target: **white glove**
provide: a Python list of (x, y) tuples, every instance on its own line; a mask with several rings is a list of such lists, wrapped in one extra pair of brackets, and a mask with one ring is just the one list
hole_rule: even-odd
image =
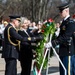
[(46, 45), (45, 43), (45, 47), (48, 48), (52, 47), (51, 41), (50, 43), (49, 41)]

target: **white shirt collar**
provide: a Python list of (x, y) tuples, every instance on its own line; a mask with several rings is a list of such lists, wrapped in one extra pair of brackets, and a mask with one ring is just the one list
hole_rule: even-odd
[(64, 20), (64, 21), (69, 17), (71, 16), (69, 15), (65, 17)]
[(21, 30), (26, 32), (26, 29), (22, 28), (21, 29)]

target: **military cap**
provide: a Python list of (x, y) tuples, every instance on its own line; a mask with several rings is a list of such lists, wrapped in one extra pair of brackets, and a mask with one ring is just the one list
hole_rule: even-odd
[(20, 16), (10, 16), (9, 15), (10, 19), (15, 19), (19, 21), (21, 21), (21, 20)]
[(64, 9), (69, 8), (69, 3), (64, 3), (60, 5), (56, 8), (59, 8), (59, 10), (61, 13)]

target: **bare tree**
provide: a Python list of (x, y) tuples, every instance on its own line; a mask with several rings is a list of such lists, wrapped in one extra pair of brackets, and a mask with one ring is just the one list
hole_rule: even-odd
[(42, 20), (40, 21), (50, 18), (54, 18), (52, 19), (58, 20), (59, 16), (58, 12), (59, 14), (59, 12), (57, 8), (58, 4), (62, 3), (62, 1), (69, 2), (71, 7), (71, 15), (74, 14), (75, 11), (74, 8), (75, 5), (74, 0), (6, 0), (5, 2), (1, 2), (4, 0), (0, 0), (0, 16), (4, 16), (15, 15), (19, 15), (24, 16), (28, 18), (33, 21), (35, 21)]

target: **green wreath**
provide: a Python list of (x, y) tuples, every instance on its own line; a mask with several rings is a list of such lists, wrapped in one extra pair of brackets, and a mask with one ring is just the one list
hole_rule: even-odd
[[(38, 43), (38, 47), (37, 45), (36, 50), (37, 56), (35, 60), (35, 64), (34, 64), (37, 68), (39, 70), (42, 63), (45, 52), (45, 49), (44, 44), (48, 42), (49, 40), (49, 35), (52, 34), (53, 35), (55, 31), (55, 24), (53, 20), (51, 19), (50, 19), (44, 24), (43, 25), (41, 31), (44, 37), (44, 39), (39, 42)], [(46, 69), (48, 60), (48, 58), (46, 58), (44, 64), (43, 69)], [(53, 51), (51, 49), (50, 56), (54, 55), (53, 54)]]

